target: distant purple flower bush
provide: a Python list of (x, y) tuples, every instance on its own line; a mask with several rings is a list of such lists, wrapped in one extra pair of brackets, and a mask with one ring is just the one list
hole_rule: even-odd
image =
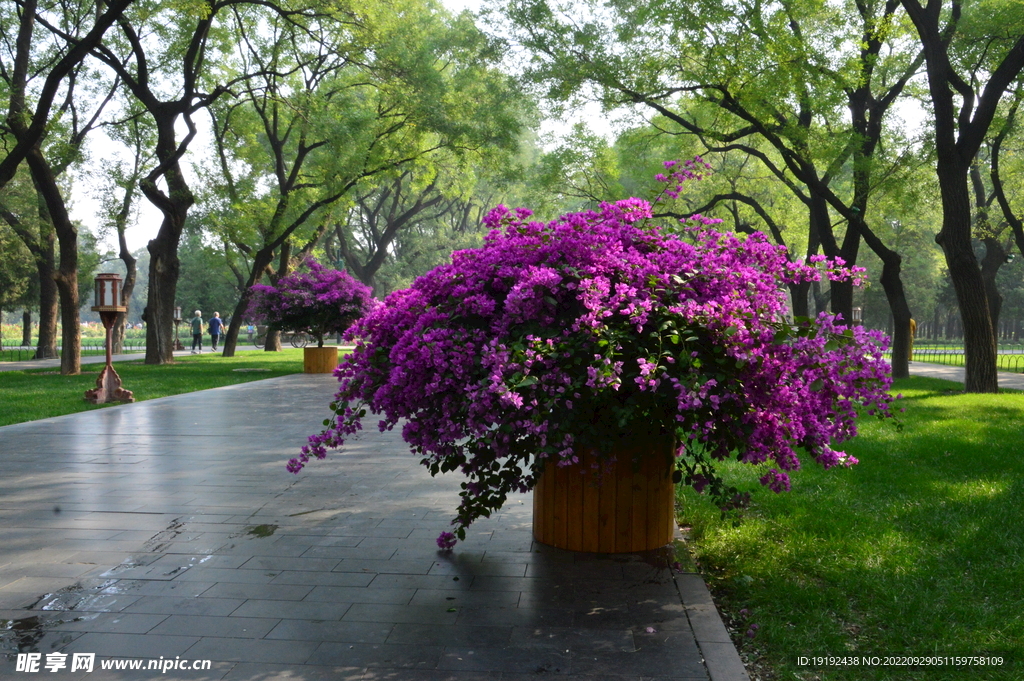
[(322, 347), (324, 337), (345, 332), (355, 321), (369, 312), (373, 304), (370, 288), (355, 279), (345, 272), (326, 268), (311, 258), (306, 260), (300, 270), (282, 277), (276, 286), (255, 285), (247, 314), (253, 321), (265, 323), (273, 329), (281, 331), (306, 331), (317, 339), (318, 347)]
[[(730, 456), (764, 469), (761, 482), (775, 491), (788, 490), (802, 450), (827, 468), (857, 462), (831, 446), (855, 436), (857, 408), (891, 417), (885, 337), (858, 327), (847, 328), (830, 315), (788, 321), (784, 284), (794, 281), (857, 278), (859, 272), (823, 262), (797, 265), (759, 233), (744, 239), (707, 228), (712, 221), (697, 216), (681, 229), (653, 226), (650, 203), (631, 198), (546, 222), (530, 221), (530, 210), (497, 207), (484, 220), (491, 229), (482, 248), (453, 253), (452, 261), (418, 278), (410, 289), (396, 292), (348, 332), (359, 343), (336, 371), (341, 387), (332, 406), (336, 415), (287, 467), (297, 473), (312, 456), (322, 458), (360, 429), (368, 410), (381, 415), (381, 431), (402, 422), (403, 436), (433, 474), (458, 470), (466, 476), (453, 530), (438, 538), (439, 547), (450, 548), (474, 520), (501, 508), (509, 493), (531, 490), (544, 466), (572, 464), (581, 450), (605, 452), (621, 434), (653, 427), (676, 436), (678, 477), (699, 491), (708, 490), (723, 507), (738, 504), (739, 496), (716, 472), (715, 463)], [(676, 196), (685, 182), (699, 177), (700, 159), (683, 164), (669, 163), (663, 198)]]

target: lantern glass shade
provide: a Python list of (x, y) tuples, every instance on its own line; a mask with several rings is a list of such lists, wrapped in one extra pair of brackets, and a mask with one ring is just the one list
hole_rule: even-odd
[(182, 318), (181, 313), (181, 307), (177, 305), (174, 309), (174, 321), (176, 322), (180, 322)]
[(852, 310), (852, 319), (853, 323), (860, 324), (862, 321), (862, 307), (853, 307)]
[(110, 308), (120, 306), (120, 294), (122, 281), (120, 275), (105, 273), (97, 275), (95, 282), (95, 296), (94, 301), (96, 307), (106, 307)]

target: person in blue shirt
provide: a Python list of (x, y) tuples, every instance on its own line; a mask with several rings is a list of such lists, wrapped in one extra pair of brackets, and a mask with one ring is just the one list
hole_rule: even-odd
[(220, 319), (219, 312), (214, 311), (212, 319), (209, 322), (209, 330), (211, 337), (211, 346), (213, 351), (217, 351), (217, 345), (224, 328), (223, 320)]
[(194, 318), (190, 321), (192, 335), (193, 339), (192, 344), (192, 354), (201, 353), (202, 339), (202, 332), (203, 322), (202, 315), (200, 310), (196, 310)]

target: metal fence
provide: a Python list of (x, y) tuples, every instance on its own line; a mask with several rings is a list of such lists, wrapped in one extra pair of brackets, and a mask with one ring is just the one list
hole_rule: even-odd
[[(31, 346), (9, 345), (5, 344), (0, 351), (0, 361), (10, 362), (15, 361), (26, 361), (35, 359), (36, 348)], [(82, 343), (81, 356), (105, 356), (105, 341), (101, 339), (83, 339)], [(123, 354), (145, 352), (146, 346), (145, 339), (125, 339), (123, 346)], [(61, 349), (58, 345), (56, 358), (60, 357)]]
[[(965, 356), (963, 346), (959, 344), (914, 344), (912, 361), (933, 363), (954, 366), (965, 366)], [(1002, 344), (998, 346), (997, 363), (998, 370), (1014, 373), (1024, 373), (1024, 344)], [(886, 358), (891, 358), (891, 352), (886, 354)]]

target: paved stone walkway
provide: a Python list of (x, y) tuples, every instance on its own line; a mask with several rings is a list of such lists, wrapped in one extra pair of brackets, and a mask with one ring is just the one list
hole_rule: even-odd
[[(381, 434), (371, 427), (347, 452), (313, 464), (297, 477), (286, 472), (284, 462), (323, 420), (335, 382), (331, 376), (295, 375), (0, 428), (0, 679), (34, 678), (15, 671), (16, 652), (65, 653), (95, 653), (95, 672), (41, 672), (53, 679), (175, 679), (461, 681), (514, 681), (564, 675), (597, 681), (727, 681), (748, 679), (699, 574), (672, 572), (670, 551), (612, 557), (559, 551), (532, 542), (530, 496), (513, 498), (502, 512), (473, 526), (468, 540), (446, 555), (433, 543), (456, 507), (459, 476), (430, 477), (394, 431)], [(99, 666), (116, 658), (162, 658), (213, 661), (210, 671), (103, 671)]]
[[(909, 367), (911, 375), (937, 378), (964, 383), (965, 368), (915, 361), (910, 363)], [(1019, 374), (1000, 371), (998, 375), (998, 383), (1000, 388), (1019, 390), (1024, 390), (1024, 374)]]

